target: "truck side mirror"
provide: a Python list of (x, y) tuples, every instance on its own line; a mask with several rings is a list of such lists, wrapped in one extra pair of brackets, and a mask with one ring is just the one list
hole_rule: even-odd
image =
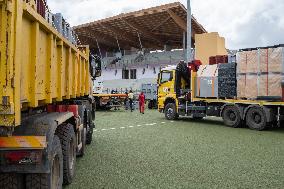
[(95, 55), (96, 56), (91, 55), (90, 58), (90, 69), (91, 75), (94, 79), (101, 76), (101, 68), (102, 66), (101, 59), (100, 57)]
[(157, 80), (157, 84), (159, 84), (160, 83), (160, 79), (161, 73), (159, 73), (158, 76)]

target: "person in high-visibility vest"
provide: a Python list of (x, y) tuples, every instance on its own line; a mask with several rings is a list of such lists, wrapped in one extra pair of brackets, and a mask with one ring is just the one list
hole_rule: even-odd
[(134, 108), (133, 107), (134, 93), (132, 91), (131, 89), (128, 95), (129, 102), (131, 111), (132, 113)]

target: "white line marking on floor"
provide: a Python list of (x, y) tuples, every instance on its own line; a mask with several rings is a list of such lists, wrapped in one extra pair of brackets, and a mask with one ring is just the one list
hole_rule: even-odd
[[(104, 129), (98, 130), (100, 129), (95, 129), (94, 132), (106, 131), (120, 129), (132, 128), (137, 127), (147, 126), (151, 126), (158, 125), (158, 123), (147, 123), (147, 124), (132, 126), (122, 127), (116, 128), (112, 128)], [(161, 124), (165, 124), (167, 122), (161, 122)], [(171, 121), (172, 123), (175, 121)]]
[(171, 121), (171, 123), (174, 123), (174, 121)]

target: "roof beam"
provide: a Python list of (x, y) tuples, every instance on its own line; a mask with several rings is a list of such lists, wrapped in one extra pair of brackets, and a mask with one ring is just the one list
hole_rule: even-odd
[(175, 22), (182, 30), (187, 31), (187, 26), (186, 22), (175, 13), (173, 11), (169, 9), (167, 11), (170, 16)]
[(145, 29), (140, 27), (136, 24), (132, 22), (128, 21), (123, 18), (120, 18), (124, 23), (131, 27), (139, 33), (145, 36), (146, 37), (156, 41), (162, 44), (163, 44), (162, 40), (151, 32), (150, 31), (146, 31)]
[[(118, 48), (117, 39), (119, 42), (119, 43), (124, 45), (125, 46), (133, 47), (138, 48), (139, 46), (138, 38), (136, 43), (136, 41), (132, 41), (128, 39), (122, 38), (118, 39), (114, 37), (109, 34), (104, 33), (100, 31), (94, 30), (91, 26), (90, 30), (94, 33), (98, 34), (104, 38), (105, 39), (113, 39), (113, 47), (114, 47)], [(109, 28), (108, 30), (110, 31)]]
[(173, 33), (169, 33), (163, 32), (164, 33), (153, 32), (153, 34), (157, 35), (160, 36), (158, 35), (162, 36), (166, 36), (177, 37), (181, 38), (184, 37), (180, 34)]
[[(114, 46), (113, 42), (110, 41), (105, 39), (106, 38), (98, 37), (97, 37), (88, 33), (80, 33), (79, 36), (79, 38), (84, 37), (82, 38), (87, 38), (89, 42), (90, 41), (92, 43), (96, 43), (96, 41), (94, 40), (98, 40), (99, 43), (102, 43), (106, 45), (111, 47)], [(95, 44), (95, 45), (96, 46), (98, 44)]]
[[(91, 27), (90, 26), (89, 31), (92, 33), (87, 33), (87, 36), (90, 38), (94, 38), (98, 40), (98, 41), (102, 43), (106, 42), (106, 45), (111, 47), (114, 48), (118, 48), (117, 39), (110, 35), (96, 30)], [(133, 42), (128, 40), (122, 39), (118, 39), (118, 40), (122, 47), (123, 46), (127, 48), (136, 47), (134, 48), (139, 48), (139, 45), (138, 40), (137, 38), (137, 42)], [(80, 32), (79, 36), (84, 34), (86, 32)]]
[(171, 17), (170, 16), (168, 17), (163, 21), (151, 30), (151, 32), (155, 31), (157, 29), (167, 22)]
[(115, 27), (109, 26), (106, 27), (105, 25), (101, 24), (99, 25), (104, 28), (104, 29), (109, 31), (115, 35), (119, 41), (121, 40), (126, 42), (129, 43), (131, 44), (129, 45), (134, 45), (134, 47), (138, 46), (138, 40), (133, 39), (135, 38), (129, 37), (129, 34), (125, 34), (127, 33)]

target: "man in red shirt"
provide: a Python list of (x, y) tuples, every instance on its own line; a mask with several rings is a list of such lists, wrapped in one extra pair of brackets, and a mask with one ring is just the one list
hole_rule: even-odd
[(139, 107), (140, 113), (144, 114), (145, 106), (145, 96), (143, 92), (141, 92), (139, 96)]

